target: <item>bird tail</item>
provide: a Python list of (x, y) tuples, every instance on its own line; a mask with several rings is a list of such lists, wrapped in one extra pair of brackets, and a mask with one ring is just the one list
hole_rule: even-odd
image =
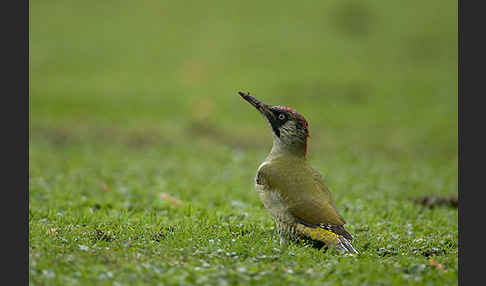
[(341, 249), (347, 251), (351, 253), (359, 254), (359, 252), (354, 248), (349, 240), (342, 236), (339, 236), (338, 239), (339, 241), (337, 245), (339, 249)]
[(352, 245), (350, 241), (342, 235), (333, 232), (329, 230), (318, 227), (312, 227), (299, 224), (298, 230), (305, 236), (312, 240), (321, 242), (327, 245), (335, 245), (337, 249), (345, 251), (351, 253), (360, 254)]

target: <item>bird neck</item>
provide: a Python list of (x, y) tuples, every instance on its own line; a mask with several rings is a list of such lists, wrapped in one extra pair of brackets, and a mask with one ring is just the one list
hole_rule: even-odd
[(307, 154), (307, 137), (302, 140), (295, 140), (287, 141), (283, 138), (281, 138), (274, 136), (273, 145), (269, 156), (293, 156), (305, 159)]

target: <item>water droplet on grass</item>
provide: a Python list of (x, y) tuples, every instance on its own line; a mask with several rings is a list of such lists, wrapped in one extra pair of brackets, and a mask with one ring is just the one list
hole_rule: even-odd
[(42, 275), (46, 277), (47, 278), (53, 278), (55, 277), (55, 273), (49, 270), (43, 270), (42, 273)]

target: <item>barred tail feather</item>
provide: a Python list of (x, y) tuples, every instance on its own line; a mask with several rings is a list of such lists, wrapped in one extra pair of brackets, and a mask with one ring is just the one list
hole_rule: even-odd
[(338, 247), (351, 253), (359, 254), (359, 253), (352, 245), (349, 240), (344, 237), (340, 236), (339, 239)]
[(327, 245), (335, 245), (338, 249), (352, 253), (359, 254), (359, 253), (352, 245), (349, 239), (342, 235), (334, 233), (333, 231), (319, 227), (311, 227), (299, 224), (297, 226), (297, 231), (307, 237), (314, 241), (318, 241), (323, 243)]

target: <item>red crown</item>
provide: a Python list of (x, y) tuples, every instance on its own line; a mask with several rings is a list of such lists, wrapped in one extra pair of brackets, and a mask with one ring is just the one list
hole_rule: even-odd
[(293, 113), (293, 114), (301, 120), (307, 132), (308, 132), (308, 124), (305, 118), (294, 109), (289, 107), (283, 106), (275, 106), (276, 109), (282, 110)]

